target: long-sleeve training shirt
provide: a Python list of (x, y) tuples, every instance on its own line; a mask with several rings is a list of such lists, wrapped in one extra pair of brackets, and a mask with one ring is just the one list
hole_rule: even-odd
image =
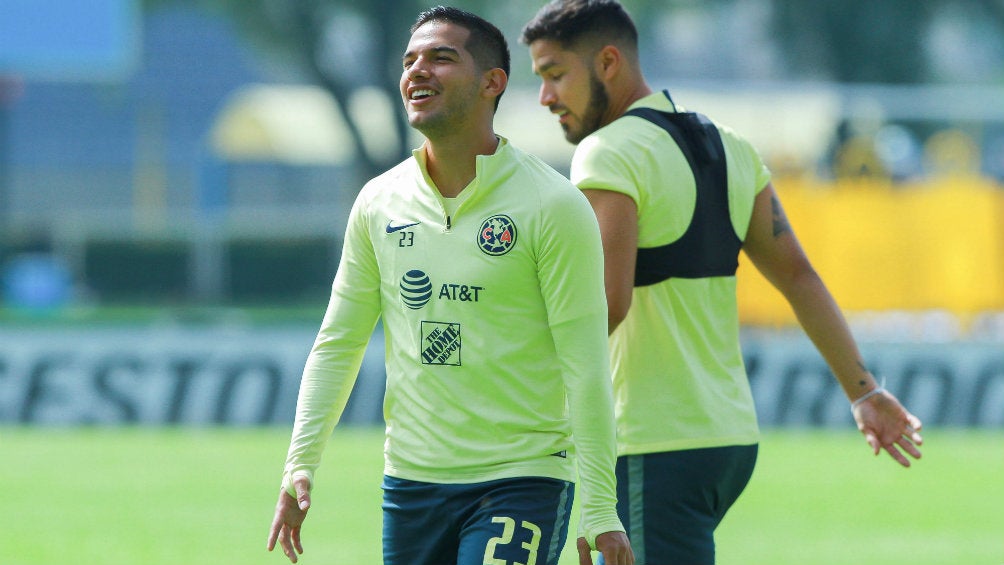
[(601, 245), (597, 222), (587, 200), (569, 181), (542, 162), (501, 139), (496, 153), (477, 157), (475, 179), (454, 199), (443, 198), (428, 175), (423, 150), (365, 185), (353, 205), (328, 308), (304, 370), (284, 479), (288, 487), (293, 475), (313, 476), (326, 442), (344, 408), (376, 322), (382, 316), (386, 340), (385, 474), (403, 479), (439, 483), (472, 483), (527, 475), (575, 481), (577, 462), (582, 514), (580, 529), (591, 543), (599, 533), (623, 529), (615, 513), (615, 442)]

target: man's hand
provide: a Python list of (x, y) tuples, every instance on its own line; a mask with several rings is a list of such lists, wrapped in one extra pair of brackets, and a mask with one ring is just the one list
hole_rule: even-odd
[(282, 488), (280, 491), (273, 521), (271, 525), (267, 546), (268, 551), (272, 551), (278, 541), (285, 555), (295, 564), (298, 560), (298, 554), (302, 554), (303, 550), (300, 538), (301, 526), (305, 518), (310, 505), (309, 482), (305, 477), (298, 477), (292, 482), (297, 495), (295, 499)]
[(886, 390), (867, 399), (851, 409), (859, 429), (864, 435), (876, 456), (882, 448), (904, 467), (909, 467), (911, 463), (900, 450), (900, 448), (917, 460), (922, 456), (918, 448), (924, 442), (920, 433), (923, 424), (918, 418), (906, 410), (894, 396)]
[[(602, 555), (606, 565), (633, 565), (635, 561), (629, 540), (624, 532), (612, 531), (598, 535), (596, 539), (596, 548)], [(580, 537), (577, 541), (580, 565), (593, 565), (590, 547), (584, 537)]]

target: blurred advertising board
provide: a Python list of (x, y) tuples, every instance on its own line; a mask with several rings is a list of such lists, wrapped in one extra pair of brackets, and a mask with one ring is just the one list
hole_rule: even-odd
[[(291, 426), (301, 371), (315, 333), (315, 328), (259, 327), (214, 328), (169, 325), (145, 328), (0, 329), (0, 424), (69, 426), (84, 425)], [(1004, 347), (998, 342), (969, 341), (937, 343), (862, 343), (862, 350), (869, 368), (928, 426), (982, 427), (1004, 428)], [(823, 362), (804, 335), (761, 332), (745, 336), (744, 351), (762, 426), (823, 427), (852, 427), (848, 403)], [(342, 422), (348, 424), (381, 424), (384, 386), (383, 336), (379, 328), (372, 339)]]

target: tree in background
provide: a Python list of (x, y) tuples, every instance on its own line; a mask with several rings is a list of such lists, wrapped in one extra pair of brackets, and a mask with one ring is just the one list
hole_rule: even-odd
[[(294, 75), (327, 89), (338, 102), (359, 157), (355, 163), (360, 178), (369, 178), (395, 164), (410, 152), (409, 129), (399, 98), (400, 57), (411, 25), (420, 11), (438, 3), (418, 0), (142, 0), (147, 11), (174, 5), (191, 6), (231, 18), (241, 34), (265, 56)], [(395, 147), (376, 154), (366, 149), (363, 129), (345, 109), (354, 93), (363, 88), (375, 88), (384, 93), (394, 109)], [(502, 3), (485, 0), (460, 0), (444, 3), (473, 11), (495, 23), (511, 38), (516, 37), (521, 26), (539, 7), (543, 0), (512, 0)], [(529, 64), (523, 51), (513, 40), (513, 75), (529, 74)], [(659, 2), (627, 1), (627, 7), (646, 13), (659, 6)]]
[[(282, 66), (292, 67), (295, 73), (329, 91), (338, 102), (358, 155), (356, 165), (362, 178), (369, 178), (386, 169), (409, 151), (407, 125), (399, 103), (393, 105), (398, 114), (394, 118), (396, 147), (376, 155), (367, 151), (362, 128), (346, 110), (353, 94), (360, 88), (376, 88), (394, 102), (399, 98), (400, 45), (418, 10), (417, 3), (409, 0), (197, 0), (204, 8), (232, 17), (245, 38)], [(175, 3), (191, 3), (181, 0), (146, 0), (150, 7)]]

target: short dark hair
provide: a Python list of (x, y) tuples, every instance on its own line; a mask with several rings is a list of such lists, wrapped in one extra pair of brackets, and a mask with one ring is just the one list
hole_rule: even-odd
[[(508, 78), (510, 74), (510, 51), (506, 40), (502, 32), (495, 26), (480, 16), (458, 8), (442, 6), (436, 6), (420, 13), (416, 21), (409, 30), (413, 33), (424, 24), (433, 21), (440, 21), (456, 24), (468, 30), (470, 34), (464, 47), (471, 53), (476, 64), (483, 70), (498, 68), (502, 69)], [(497, 110), (502, 93), (495, 99), (495, 106)]]
[(637, 52), (638, 38), (637, 28), (621, 4), (615, 0), (553, 0), (538, 11), (534, 18), (523, 27), (521, 38), (521, 42), (528, 45), (540, 39), (555, 41), (565, 48), (575, 48), (584, 40), (597, 44), (614, 44), (621, 48), (630, 48), (633, 52)]

